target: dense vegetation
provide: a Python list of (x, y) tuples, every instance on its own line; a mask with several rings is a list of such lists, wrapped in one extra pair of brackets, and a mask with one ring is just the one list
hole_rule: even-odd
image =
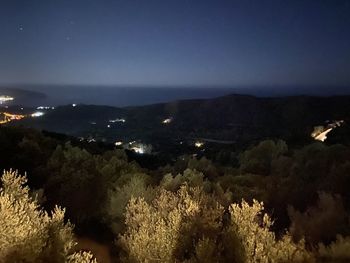
[(152, 169), (147, 168), (159, 165), (142, 165), (154, 159), (148, 157), (135, 159), (128, 153), (100, 144), (85, 144), (69, 137), (20, 128), (0, 127), (0, 157), (2, 170), (18, 169), (20, 174), (27, 173), (25, 178), (14, 172), (5, 172), (2, 177), (0, 199), (0, 262), (46, 262), (49, 254), (51, 262), (89, 262), (93, 260), (90, 252), (77, 252), (74, 237), (87, 236), (110, 247), (112, 259), (116, 262), (316, 262), (350, 262), (350, 227), (349, 223), (350, 207), (350, 147), (338, 144), (313, 143), (303, 146), (288, 145), (282, 140), (265, 140), (240, 152), (220, 153), (211, 160), (205, 157), (182, 156), (172, 163)]

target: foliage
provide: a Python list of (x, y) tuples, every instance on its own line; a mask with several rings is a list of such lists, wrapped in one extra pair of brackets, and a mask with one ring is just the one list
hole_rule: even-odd
[(320, 244), (318, 254), (319, 252), (319, 261), (326, 262), (337, 262), (341, 263), (341, 262), (345, 263), (350, 261), (350, 237), (345, 238), (340, 235), (338, 235), (336, 241), (331, 243), (329, 246), (325, 246), (324, 244)]
[(36, 201), (32, 199), (29, 194), (29, 188), (24, 186), (27, 181), (26, 177), (19, 176), (16, 172), (9, 171), (4, 173), (1, 180), (2, 186), (0, 193), (0, 262), (81, 262), (81, 258), (85, 258), (85, 262), (95, 262), (89, 253), (75, 253), (71, 254), (72, 250), (76, 244), (73, 237), (73, 227), (70, 223), (64, 224), (64, 210), (58, 207), (56, 207), (50, 216), (47, 212), (41, 210)]
[(328, 241), (335, 237), (337, 233), (341, 233), (343, 228), (348, 225), (347, 215), (342, 203), (340, 196), (333, 196), (322, 191), (319, 195), (317, 206), (311, 206), (303, 213), (297, 211), (290, 206), (288, 210), (291, 219), (290, 232), (295, 240), (300, 240), (303, 236), (308, 243), (315, 245), (322, 240)]
[(271, 162), (275, 159), (284, 154), (288, 151), (288, 147), (286, 143), (280, 140), (276, 142), (271, 140), (263, 141), (256, 146), (250, 149), (243, 152), (240, 156), (239, 160), (240, 164), (240, 168), (243, 173), (253, 173), (265, 175), (269, 174), (271, 170)]
[[(142, 198), (132, 198), (127, 206), (126, 215), (126, 230), (124, 234), (119, 236), (119, 244), (126, 254), (123, 261), (134, 262), (182, 262), (186, 260), (195, 261), (196, 258), (200, 259), (205, 255), (211, 254), (211, 257), (205, 260), (214, 260), (221, 250), (215, 242), (223, 225), (222, 220), (224, 209), (217, 203), (213, 197), (206, 194), (199, 188), (190, 188), (184, 185), (175, 193), (160, 188), (158, 195), (150, 205)], [(204, 249), (210, 245), (210, 250)]]
[(230, 262), (245, 262), (249, 263), (262, 262), (312, 262), (312, 257), (306, 250), (303, 242), (294, 243), (288, 233), (278, 240), (270, 229), (272, 222), (267, 214), (262, 215), (262, 223), (258, 221), (264, 206), (256, 201), (250, 206), (244, 201), (239, 205), (233, 203), (230, 207), (231, 222), (226, 228), (224, 221), (224, 208), (217, 203), (212, 195), (208, 195), (200, 188), (192, 188), (184, 185), (175, 193), (162, 189), (158, 197), (150, 204), (146, 202), (141, 198), (136, 199), (132, 198), (127, 207), (126, 216), (126, 232), (119, 237), (119, 244), (125, 252), (124, 262), (219, 262), (223, 261)]
[(175, 192), (184, 184), (185, 184), (191, 187), (199, 187), (203, 189), (206, 193), (210, 194), (214, 194), (218, 202), (226, 208), (232, 200), (232, 193), (228, 190), (225, 191), (221, 186), (220, 183), (216, 183), (205, 178), (205, 175), (201, 172), (196, 171), (198, 170), (194, 170), (187, 168), (182, 174), (178, 174), (174, 177), (172, 174), (168, 174), (164, 175), (162, 180), (160, 181), (159, 186), (167, 190)]
[(70, 218), (76, 223), (90, 222), (95, 220), (99, 221), (103, 216), (104, 207), (107, 202), (107, 193), (115, 181), (123, 174), (131, 174), (139, 171), (138, 165), (132, 163), (128, 163), (126, 156), (120, 153), (120, 151), (108, 152), (103, 155), (93, 155), (87, 151), (71, 145), (68, 142), (64, 147), (58, 146), (48, 162), (47, 168), (51, 175), (45, 187), (46, 193), (50, 204), (59, 203), (67, 208), (67, 212)]
[(129, 174), (121, 176), (114, 184), (108, 192), (108, 199), (105, 210), (105, 220), (115, 234), (118, 234), (123, 228), (124, 217), (125, 211), (127, 204), (131, 198), (136, 198), (141, 197), (148, 202), (152, 201), (155, 193), (153, 189), (150, 185), (150, 178), (148, 175), (139, 173), (141, 174)]
[[(303, 240), (298, 243), (293, 243), (291, 236), (287, 233), (278, 240), (275, 236), (274, 232), (270, 230), (272, 223), (271, 219), (267, 214), (263, 214), (263, 204), (255, 200), (251, 206), (243, 200), (241, 204), (232, 204), (230, 207), (231, 222), (230, 231), (232, 235), (236, 235), (242, 250), (239, 254), (243, 254), (244, 262), (252, 263), (257, 262), (265, 263), (272, 262), (311, 262), (313, 257), (306, 251)], [(259, 217), (262, 221), (258, 221)]]

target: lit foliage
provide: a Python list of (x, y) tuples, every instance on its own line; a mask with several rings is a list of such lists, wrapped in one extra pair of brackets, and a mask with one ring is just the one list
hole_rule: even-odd
[(41, 209), (36, 201), (31, 198), (29, 194), (29, 188), (25, 185), (27, 181), (26, 177), (20, 176), (15, 172), (10, 171), (4, 173), (1, 180), (2, 186), (0, 193), (0, 262), (74, 262), (78, 263), (83, 262), (96, 262), (89, 253), (72, 253), (72, 250), (76, 244), (73, 237), (73, 227), (70, 223), (64, 224), (64, 210), (58, 207), (55, 208), (51, 215)]
[(328, 247), (322, 244), (319, 245), (319, 261), (326, 262), (349, 262), (350, 260), (350, 237), (345, 238), (339, 235), (338, 234), (336, 241), (331, 243)]
[(115, 234), (119, 233), (123, 228), (125, 210), (128, 203), (132, 197), (135, 198), (142, 197), (148, 202), (154, 199), (154, 191), (150, 184), (150, 180), (149, 176), (141, 173), (137, 173), (135, 174), (127, 174), (120, 177), (115, 183), (108, 192), (108, 199), (106, 207), (105, 216), (105, 220)]
[(214, 199), (207, 195), (199, 188), (190, 188), (187, 186), (183, 186), (175, 193), (160, 189), (158, 195), (151, 204), (147, 203), (143, 198), (132, 198), (127, 207), (126, 214), (126, 224), (127, 228), (125, 233), (119, 237), (119, 244), (126, 253), (123, 261), (132, 262), (182, 262), (189, 260), (195, 262), (205, 256), (207, 262), (216, 262), (215, 257), (221, 251), (216, 244), (216, 240), (223, 225), (222, 220), (224, 209)]
[(180, 188), (184, 183), (191, 187), (201, 187), (205, 193), (213, 193), (215, 196), (217, 201), (226, 208), (232, 201), (232, 193), (229, 191), (224, 191), (224, 190), (219, 183), (212, 182), (205, 178), (205, 175), (197, 170), (187, 169), (181, 174), (174, 176), (172, 174), (168, 174), (164, 175), (160, 183), (160, 187), (164, 188), (166, 190), (174, 192), (180, 189)]
[(335, 195), (335, 196), (322, 192), (319, 195), (317, 206), (308, 207), (306, 211), (302, 213), (291, 207), (288, 208), (288, 212), (291, 220), (290, 232), (295, 240), (300, 240), (303, 236), (309, 244), (315, 245), (322, 240), (330, 240), (332, 239), (346, 227), (348, 223), (348, 217), (345, 210), (340, 196)]
[[(263, 204), (255, 200), (251, 206), (243, 200), (241, 204), (232, 204), (230, 207), (231, 222), (230, 231), (237, 239), (242, 250), (239, 254), (243, 256), (243, 262), (252, 263), (258, 262), (262, 263), (277, 262), (312, 262), (312, 256), (306, 251), (303, 240), (297, 243), (293, 243), (291, 236), (287, 233), (280, 239), (276, 239), (274, 232), (270, 230), (272, 223), (271, 219), (267, 214), (263, 214)], [(261, 222), (258, 221), (259, 218)]]
[(225, 224), (225, 209), (218, 203), (213, 195), (207, 194), (199, 187), (192, 188), (184, 184), (176, 193), (161, 189), (157, 198), (150, 204), (141, 198), (132, 198), (126, 209), (126, 232), (119, 237), (119, 244), (125, 252), (124, 262), (233, 262), (252, 263), (259, 262), (263, 263), (276, 262), (313, 262), (311, 256), (305, 249), (303, 241), (295, 244), (287, 233), (281, 239), (277, 239), (270, 229), (272, 222), (268, 215), (262, 215), (263, 205), (255, 200), (252, 206), (244, 201), (240, 205), (232, 204), (229, 209), (231, 220)]

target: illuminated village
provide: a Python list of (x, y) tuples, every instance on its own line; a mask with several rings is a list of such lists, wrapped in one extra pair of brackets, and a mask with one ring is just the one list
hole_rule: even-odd
[[(10, 122), (15, 121), (21, 120), (25, 118), (32, 117), (34, 118), (43, 116), (45, 113), (42, 111), (36, 111), (32, 113), (24, 114), (15, 113), (13, 112), (1, 111), (0, 114), (1, 118), (0, 120), (0, 124), (5, 124)], [(1, 105), (7, 103), (5, 102), (13, 101), (16, 99), (13, 97), (8, 96), (4, 95), (1, 95), (0, 98), (0, 103)], [(37, 109), (43, 109), (47, 110), (50, 109), (54, 109), (54, 107), (39, 106)], [(6, 104), (5, 109), (8, 109), (8, 107)], [(23, 107), (21, 107), (22, 112), (23, 111)]]

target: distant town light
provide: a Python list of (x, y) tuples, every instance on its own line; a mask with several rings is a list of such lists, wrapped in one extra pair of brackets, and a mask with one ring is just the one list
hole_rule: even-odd
[(144, 150), (142, 146), (135, 146), (130, 149), (137, 153), (142, 154), (144, 154)]
[(204, 146), (204, 143), (199, 141), (198, 141), (196, 142), (195, 143), (195, 147), (200, 148)]
[(123, 145), (123, 142), (121, 141), (116, 141), (115, 144), (117, 146), (119, 146)]
[(108, 124), (107, 127), (108, 128), (110, 128), (112, 126)]
[(0, 104), (3, 104), (5, 102), (14, 100), (14, 97), (3, 95), (1, 95), (0, 98)]
[(124, 148), (128, 149), (135, 152), (135, 153), (142, 154), (151, 154), (152, 150), (152, 145), (148, 144), (146, 144), (136, 141), (130, 141)]
[(33, 113), (30, 115), (33, 117), (40, 117), (44, 115), (44, 112), (38, 111)]
[(0, 120), (0, 124), (4, 124), (15, 120), (20, 120), (24, 118), (26, 116), (18, 114), (13, 114), (5, 112), (2, 112), (3, 116), (4, 114), (4, 119), (2, 120)]
[(55, 109), (55, 107), (45, 106), (38, 106), (37, 109), (40, 110), (46, 110)]
[(167, 118), (163, 120), (162, 123), (165, 124), (170, 124), (172, 122), (172, 118)]
[(123, 122), (124, 123), (127, 121), (123, 118), (119, 118), (115, 119), (109, 120), (110, 123)]
[(73, 102), (72, 107), (76, 107), (78, 105), (74, 103)]

